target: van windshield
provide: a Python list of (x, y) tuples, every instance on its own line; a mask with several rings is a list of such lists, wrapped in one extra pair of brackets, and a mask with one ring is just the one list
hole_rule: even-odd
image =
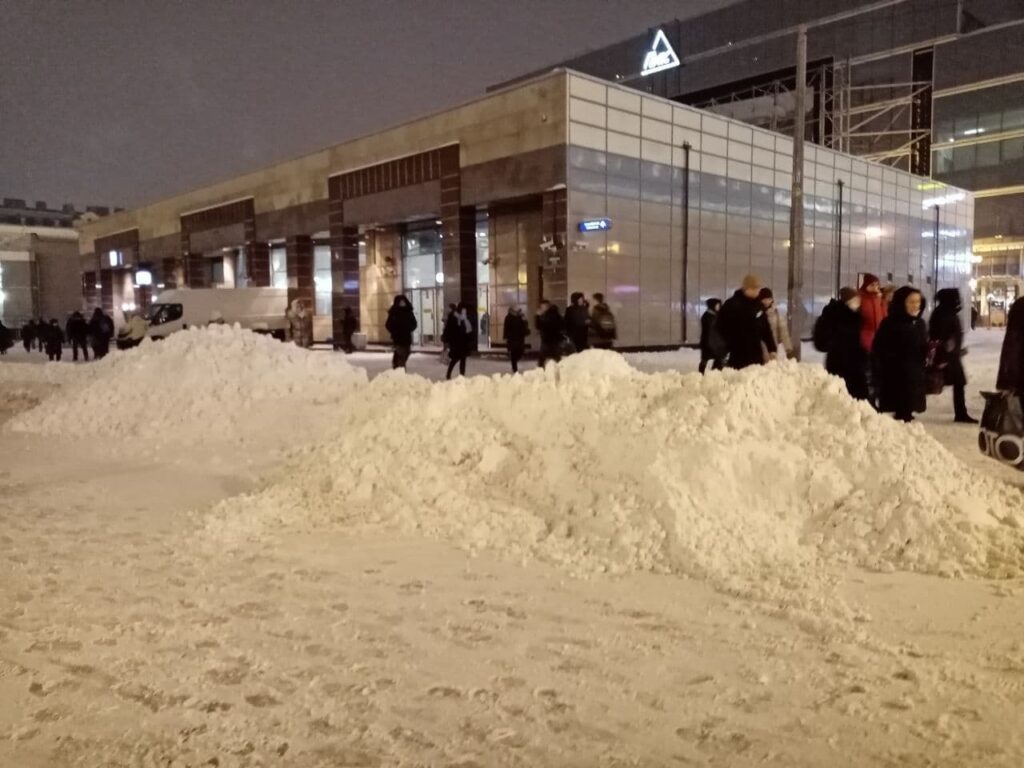
[(150, 324), (154, 326), (168, 323), (180, 319), (183, 313), (183, 309), (181, 304), (164, 304), (155, 304), (150, 308), (149, 317)]

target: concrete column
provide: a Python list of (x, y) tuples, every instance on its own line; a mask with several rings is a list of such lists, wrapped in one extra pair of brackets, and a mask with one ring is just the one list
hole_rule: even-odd
[(461, 177), (458, 145), (440, 149), (441, 178), (440, 183), (442, 234), (442, 259), (444, 278), (444, 304), (462, 303), (466, 306), (469, 317), (475, 324), (477, 316), (476, 246), (475, 239), (475, 208), (461, 206)]
[(345, 226), (332, 220), (330, 243), (331, 241), (332, 301), (332, 334), (335, 339), (340, 339), (342, 334), (342, 323), (345, 307), (351, 308), (356, 317), (360, 317), (359, 231), (357, 226)]
[(293, 301), (299, 299), (303, 300), (311, 313), (314, 309), (314, 253), (312, 239), (304, 234), (287, 238), (285, 245), (287, 257), (288, 297), (289, 308)]

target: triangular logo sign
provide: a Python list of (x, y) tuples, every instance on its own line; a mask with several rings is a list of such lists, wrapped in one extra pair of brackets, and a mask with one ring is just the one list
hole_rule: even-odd
[(680, 66), (680, 61), (662, 29), (658, 29), (650, 49), (645, 55), (641, 72), (642, 77), (658, 72)]

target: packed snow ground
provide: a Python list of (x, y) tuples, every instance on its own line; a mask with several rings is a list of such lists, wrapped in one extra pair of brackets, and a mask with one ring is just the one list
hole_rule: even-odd
[[(632, 366), (666, 372), (644, 377), (615, 357), (584, 356), (545, 374), (440, 385), (390, 373), (369, 384), (339, 356), (280, 347), (249, 348), (245, 372), (249, 393), (197, 336), (181, 349), (138, 350), (94, 366), (0, 365), (0, 547), (7, 553), (0, 570), (0, 766), (160, 765), (767, 765), (1018, 766), (1024, 756), (1024, 692), (1018, 491), (995, 480), (1016, 475), (977, 455), (974, 429), (950, 425), (949, 393), (931, 400), (926, 428), (983, 472), (966, 469), (920, 428), (897, 425), (846, 400), (835, 384), (807, 365), (701, 380), (672, 373), (697, 367), (692, 353), (628, 356)], [(972, 334), (971, 391), (992, 385), (999, 334)], [(376, 375), (388, 365), (383, 355), (348, 357)], [(435, 358), (413, 359), (412, 372), (444, 374)], [(224, 332), (225, 360), (251, 341)], [(505, 370), (500, 361), (470, 361), (471, 372)], [(54, 439), (55, 412), (74, 428)], [(170, 397), (175, 406), (154, 416), (152, 403)], [(117, 432), (100, 422), (116, 407)], [(107, 403), (97, 384), (117, 382)]]

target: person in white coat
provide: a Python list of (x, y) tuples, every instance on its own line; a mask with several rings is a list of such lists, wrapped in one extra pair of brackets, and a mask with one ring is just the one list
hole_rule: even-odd
[[(784, 351), (787, 358), (793, 358), (795, 353), (785, 317), (779, 311), (775, 305), (773, 294), (770, 288), (765, 287), (760, 290), (759, 298), (764, 308), (765, 314), (774, 339), (778, 348)], [(765, 349), (766, 361), (768, 358), (768, 351)]]

